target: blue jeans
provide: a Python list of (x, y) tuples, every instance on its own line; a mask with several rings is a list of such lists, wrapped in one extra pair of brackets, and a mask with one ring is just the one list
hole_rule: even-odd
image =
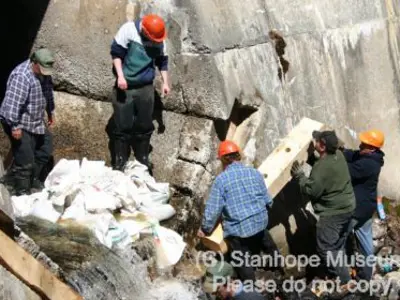
[[(372, 230), (372, 224), (373, 220), (371, 218), (366, 220), (361, 220), (353, 219), (351, 223), (351, 230), (353, 230), (356, 238), (358, 249), (360, 250), (360, 254), (366, 258), (369, 256), (374, 255), (373, 237)], [(361, 273), (359, 275), (360, 279), (371, 280), (372, 276), (373, 268), (374, 267), (366, 265), (360, 269)]]

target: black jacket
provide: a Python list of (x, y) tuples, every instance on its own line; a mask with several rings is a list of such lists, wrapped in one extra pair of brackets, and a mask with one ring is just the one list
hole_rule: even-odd
[(360, 151), (346, 150), (343, 152), (347, 161), (352, 181), (352, 183), (356, 199), (356, 203), (355, 218), (359, 220), (363, 220), (371, 218), (376, 209), (377, 203), (377, 191), (378, 181), (381, 169), (384, 164), (384, 154), (382, 151), (378, 150), (370, 154), (360, 154)]

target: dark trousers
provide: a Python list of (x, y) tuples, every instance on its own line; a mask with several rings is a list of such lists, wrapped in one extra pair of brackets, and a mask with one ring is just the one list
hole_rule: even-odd
[(154, 85), (147, 85), (142, 87), (123, 91), (117, 88), (114, 88), (112, 103), (113, 105), (113, 116), (111, 121), (110, 119), (112, 129), (108, 130), (110, 137), (110, 151), (113, 157), (112, 159), (117, 165), (125, 164), (130, 155), (130, 147), (132, 147), (136, 159), (147, 166), (149, 166), (148, 158), (150, 147), (150, 138), (155, 128), (153, 123), (154, 95)]
[[(346, 241), (348, 236), (351, 220), (353, 213), (349, 213), (332, 216), (321, 217), (317, 223), (316, 227), (317, 249), (317, 253), (320, 257), (322, 263), (326, 270), (328, 277), (336, 279), (336, 276), (340, 278), (342, 284), (346, 284), (351, 278), (349, 273), (349, 269), (346, 265), (347, 263), (344, 257)], [(343, 260), (344, 264), (335, 264), (339, 255), (343, 255)]]
[[(244, 261), (246, 255), (258, 255), (262, 251), (267, 255), (271, 255), (271, 259), (273, 259), (273, 255), (279, 254), (279, 251), (268, 230), (269, 229), (265, 229), (252, 236), (245, 238), (230, 236), (226, 238), (227, 243), (229, 247), (229, 251), (232, 256), (234, 250), (236, 252), (241, 256), (235, 255)], [(238, 266), (234, 268), (240, 280), (255, 280), (255, 274), (254, 269), (251, 265), (247, 265), (243, 264), (245, 265)], [(229, 260), (237, 264), (242, 262), (231, 257)], [(281, 268), (277, 266), (274, 266), (269, 269), (274, 270), (278, 270), (283, 272)]]
[(48, 162), (52, 154), (53, 149), (52, 144), (52, 135), (46, 128), (45, 134), (41, 135), (28, 132), (24, 130), (23, 131), (21, 139), (17, 140), (12, 137), (10, 125), (2, 122), (3, 128), (10, 140), (12, 153), (14, 158), (13, 171), (16, 184), (23, 185), (25, 189), (29, 189), (32, 178), (33, 177), (38, 179), (43, 168)]

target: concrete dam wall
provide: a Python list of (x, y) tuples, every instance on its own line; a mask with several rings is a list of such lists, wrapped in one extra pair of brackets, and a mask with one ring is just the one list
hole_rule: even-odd
[[(218, 142), (226, 137), (230, 128), (236, 128), (229, 136), (239, 140), (246, 156), (245, 161), (258, 167), (279, 142), (297, 123), (302, 117), (308, 117), (337, 128), (338, 135), (350, 146), (357, 147), (358, 142), (351, 139), (346, 126), (358, 132), (376, 127), (386, 133), (386, 161), (380, 180), (380, 192), (389, 198), (400, 199), (400, 191), (397, 186), (400, 176), (396, 149), (400, 146), (399, 131), (400, 68), (399, 63), (399, 24), (400, 0), (317, 1), (281, 0), (204, 0), (198, 1), (180, 0), (138, 1), (142, 13), (155, 12), (166, 18), (169, 31), (167, 46), (170, 62), (172, 93), (166, 98), (159, 98), (154, 115), (156, 130), (153, 135), (151, 159), (154, 165), (154, 174), (157, 180), (170, 182), (180, 196), (177, 202), (179, 224), (186, 224), (193, 218), (198, 220), (202, 212), (202, 201), (219, 169), (216, 153)], [(56, 159), (83, 157), (109, 160), (105, 127), (112, 112), (109, 100), (114, 80), (111, 70), (112, 64), (109, 52), (113, 36), (126, 20), (126, 0), (82, 0), (60, 1), (50, 1), (33, 48), (45, 46), (56, 52), (56, 125), (53, 130), (55, 135)], [(292, 224), (308, 217), (299, 212), (304, 208), (286, 193), (277, 198), (271, 227), (280, 228), (278, 236), (294, 234)], [(8, 141), (3, 137), (3, 153), (8, 146)]]

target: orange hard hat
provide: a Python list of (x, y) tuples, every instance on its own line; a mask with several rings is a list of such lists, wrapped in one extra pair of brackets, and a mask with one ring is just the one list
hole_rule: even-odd
[(220, 143), (218, 151), (218, 158), (220, 158), (223, 156), (228, 154), (240, 152), (240, 149), (234, 142), (227, 140)]
[(145, 35), (151, 40), (155, 42), (163, 42), (165, 39), (167, 35), (165, 27), (165, 23), (163, 19), (159, 16), (154, 14), (148, 14), (150, 15), (145, 15), (142, 20), (142, 29)]
[(381, 148), (384, 144), (384, 136), (383, 132), (375, 129), (364, 132), (362, 132), (359, 137), (362, 143), (379, 148)]

